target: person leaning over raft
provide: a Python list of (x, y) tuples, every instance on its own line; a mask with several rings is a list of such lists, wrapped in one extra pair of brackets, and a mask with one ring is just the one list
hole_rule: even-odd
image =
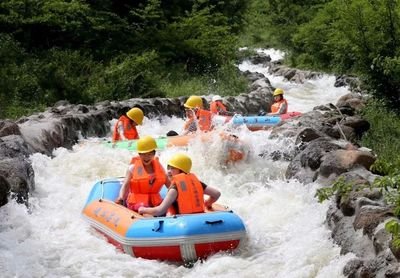
[(226, 106), (223, 104), (221, 96), (217, 95), (216, 95), (212, 97), (212, 101), (210, 104), (210, 110), (212, 114), (221, 115), (226, 115), (228, 114)]
[(136, 107), (129, 110), (126, 114), (121, 116), (118, 120), (114, 127), (112, 139), (113, 143), (114, 142), (122, 140), (128, 140), (139, 139), (139, 135), (136, 128), (137, 125), (141, 125), (144, 117), (143, 111), (139, 108)]
[(198, 129), (202, 131), (209, 131), (212, 129), (211, 122), (211, 112), (203, 109), (203, 99), (199, 96), (190, 96), (185, 103), (184, 106), (187, 119), (184, 126), (182, 135), (186, 135), (193, 132), (196, 132)]
[(276, 88), (273, 94), (274, 100), (274, 102), (271, 107), (271, 112), (267, 114), (270, 115), (277, 115), (286, 114), (288, 110), (288, 104), (285, 98), (283, 97), (284, 93), (283, 89), (279, 88)]
[(137, 211), (139, 207), (158, 206), (163, 201), (159, 193), (163, 185), (165, 184), (169, 187), (170, 182), (165, 170), (160, 163), (158, 159), (155, 155), (157, 146), (155, 139), (150, 136), (146, 136), (137, 140), (137, 151), (139, 155), (132, 158), (128, 169), (116, 203), (122, 204), (126, 202), (128, 208), (132, 210)]
[[(198, 179), (194, 174), (190, 172), (192, 164), (190, 157), (185, 154), (177, 153), (168, 162), (168, 174), (171, 179), (171, 184), (166, 196), (160, 205), (151, 208), (142, 206), (138, 211), (141, 214), (146, 214), (156, 216), (164, 215), (171, 206), (174, 206), (176, 214), (186, 214), (201, 213), (205, 211), (205, 208), (211, 208), (213, 203), (217, 201), (221, 194), (219, 190), (213, 187), (209, 186), (198, 180)], [(209, 196), (208, 200), (204, 200), (204, 196), (203, 193)]]

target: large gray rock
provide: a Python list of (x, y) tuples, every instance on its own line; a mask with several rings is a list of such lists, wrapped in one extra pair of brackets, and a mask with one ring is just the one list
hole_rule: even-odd
[(296, 173), (301, 169), (308, 169), (315, 173), (312, 174), (314, 181), (317, 175), (316, 171), (318, 170), (322, 162), (322, 158), (326, 155), (324, 154), (340, 149), (341, 147), (333, 142), (333, 141), (326, 137), (322, 137), (314, 140), (308, 143), (304, 149), (299, 153), (295, 157), (288, 166), (285, 174), (286, 178), (291, 178), (295, 177), (299, 178), (299, 175)]
[(19, 135), (20, 133), (18, 126), (16, 123), (9, 120), (0, 120), (0, 138), (4, 136), (13, 135)]
[(326, 154), (323, 159), (323, 161), (320, 166), (319, 174), (324, 177), (328, 177), (333, 174), (337, 176), (351, 169), (360, 165), (367, 169), (369, 169), (376, 159), (374, 155), (369, 152), (356, 150), (336, 150)]
[[(7, 181), (10, 186), (11, 191), (15, 194), (17, 201), (21, 203), (27, 203), (29, 198), (29, 192), (34, 190), (35, 186), (34, 179), (34, 172), (32, 167), (30, 163), (27, 159), (21, 159), (21, 157), (17, 157), (15, 158), (7, 158), (0, 160), (0, 176), (4, 177)], [(0, 195), (0, 199), (4, 199), (4, 195)]]

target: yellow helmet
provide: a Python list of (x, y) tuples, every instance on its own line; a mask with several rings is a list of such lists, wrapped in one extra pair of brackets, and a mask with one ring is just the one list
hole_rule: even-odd
[(192, 165), (192, 162), (190, 157), (185, 154), (181, 153), (177, 153), (168, 161), (168, 165), (176, 168), (181, 170), (186, 173), (189, 173), (191, 169)]
[(136, 123), (136, 124), (141, 125), (144, 117), (144, 115), (143, 111), (139, 108), (136, 107), (131, 109), (126, 113), (127, 117), (128, 117)]
[(184, 105), (185, 108), (193, 109), (194, 108), (203, 108), (203, 101), (201, 97), (199, 96), (190, 96), (187, 100)]
[(153, 151), (156, 150), (157, 146), (156, 142), (154, 138), (150, 136), (146, 136), (141, 138), (137, 141), (137, 152), (140, 153), (148, 153)]
[(279, 88), (276, 88), (273, 94), (273, 96), (283, 95), (284, 93), (283, 89)]

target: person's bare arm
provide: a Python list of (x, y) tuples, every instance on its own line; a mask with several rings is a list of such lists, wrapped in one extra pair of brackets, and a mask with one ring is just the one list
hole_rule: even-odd
[(279, 114), (284, 114), (284, 113), (287, 109), (287, 104), (286, 103), (282, 103), (278, 112), (276, 113)]
[(173, 203), (176, 199), (178, 194), (176, 189), (172, 188), (168, 191), (168, 192), (166, 196), (160, 205), (151, 208), (149, 207), (140, 207), (138, 211), (141, 214), (146, 214), (154, 216), (158, 216), (166, 214), (166, 213), (168, 209)]
[(120, 120), (117, 124), (117, 131), (122, 141), (123, 140), (127, 140), (124, 134), (124, 128), (122, 120), (121, 122)]
[(221, 194), (219, 190), (213, 187), (209, 186), (207, 186), (204, 190), (204, 194), (205, 194), (209, 196), (208, 198), (204, 203), (207, 208), (211, 208), (213, 203), (217, 201), (219, 198)]
[(126, 199), (128, 191), (129, 184), (132, 177), (132, 173), (130, 167), (129, 167), (126, 173), (126, 175), (120, 190), (118, 198), (116, 201), (117, 203), (121, 203)]

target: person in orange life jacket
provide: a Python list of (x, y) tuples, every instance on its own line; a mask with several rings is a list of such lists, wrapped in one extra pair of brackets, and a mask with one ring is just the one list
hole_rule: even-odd
[(223, 104), (221, 96), (217, 95), (216, 95), (212, 97), (212, 101), (210, 104), (210, 110), (212, 114), (221, 115), (226, 115), (228, 114), (226, 106)]
[(267, 114), (270, 115), (277, 115), (286, 114), (288, 110), (288, 104), (286, 100), (283, 96), (284, 92), (283, 89), (279, 88), (276, 88), (273, 94), (274, 100), (274, 102), (271, 107), (271, 112)]
[(148, 207), (149, 206), (157, 206), (163, 201), (159, 193), (164, 184), (169, 186), (170, 182), (165, 170), (155, 156), (157, 145), (155, 139), (150, 136), (146, 136), (137, 140), (137, 151), (139, 155), (135, 157), (133, 157), (128, 168), (123, 184), (120, 190), (118, 198), (116, 202), (122, 205), (125, 201), (128, 208), (132, 210), (137, 211), (140, 206)]
[[(211, 208), (213, 203), (217, 201), (221, 194), (219, 190), (213, 187), (209, 186), (198, 180), (198, 179), (194, 174), (190, 172), (192, 164), (190, 157), (185, 154), (177, 153), (168, 162), (168, 174), (171, 179), (171, 184), (167, 193), (164, 199), (160, 205), (151, 208), (147, 207), (140, 207), (138, 211), (140, 214), (144, 214), (156, 216), (164, 215), (171, 206), (174, 206), (177, 214), (184, 214), (201, 213), (205, 211), (205, 208)], [(203, 193), (209, 196), (205, 201)]]
[(112, 139), (113, 143), (114, 142), (122, 140), (128, 140), (139, 139), (139, 135), (136, 128), (137, 125), (141, 125), (144, 117), (143, 111), (139, 108), (136, 107), (129, 110), (126, 114), (121, 116), (116, 123), (114, 127)]
[(186, 135), (190, 133), (195, 132), (198, 130), (205, 131), (209, 131), (212, 129), (211, 122), (211, 112), (203, 109), (203, 99), (199, 96), (190, 96), (187, 100), (184, 105), (185, 110), (187, 119), (184, 126), (182, 135)]

